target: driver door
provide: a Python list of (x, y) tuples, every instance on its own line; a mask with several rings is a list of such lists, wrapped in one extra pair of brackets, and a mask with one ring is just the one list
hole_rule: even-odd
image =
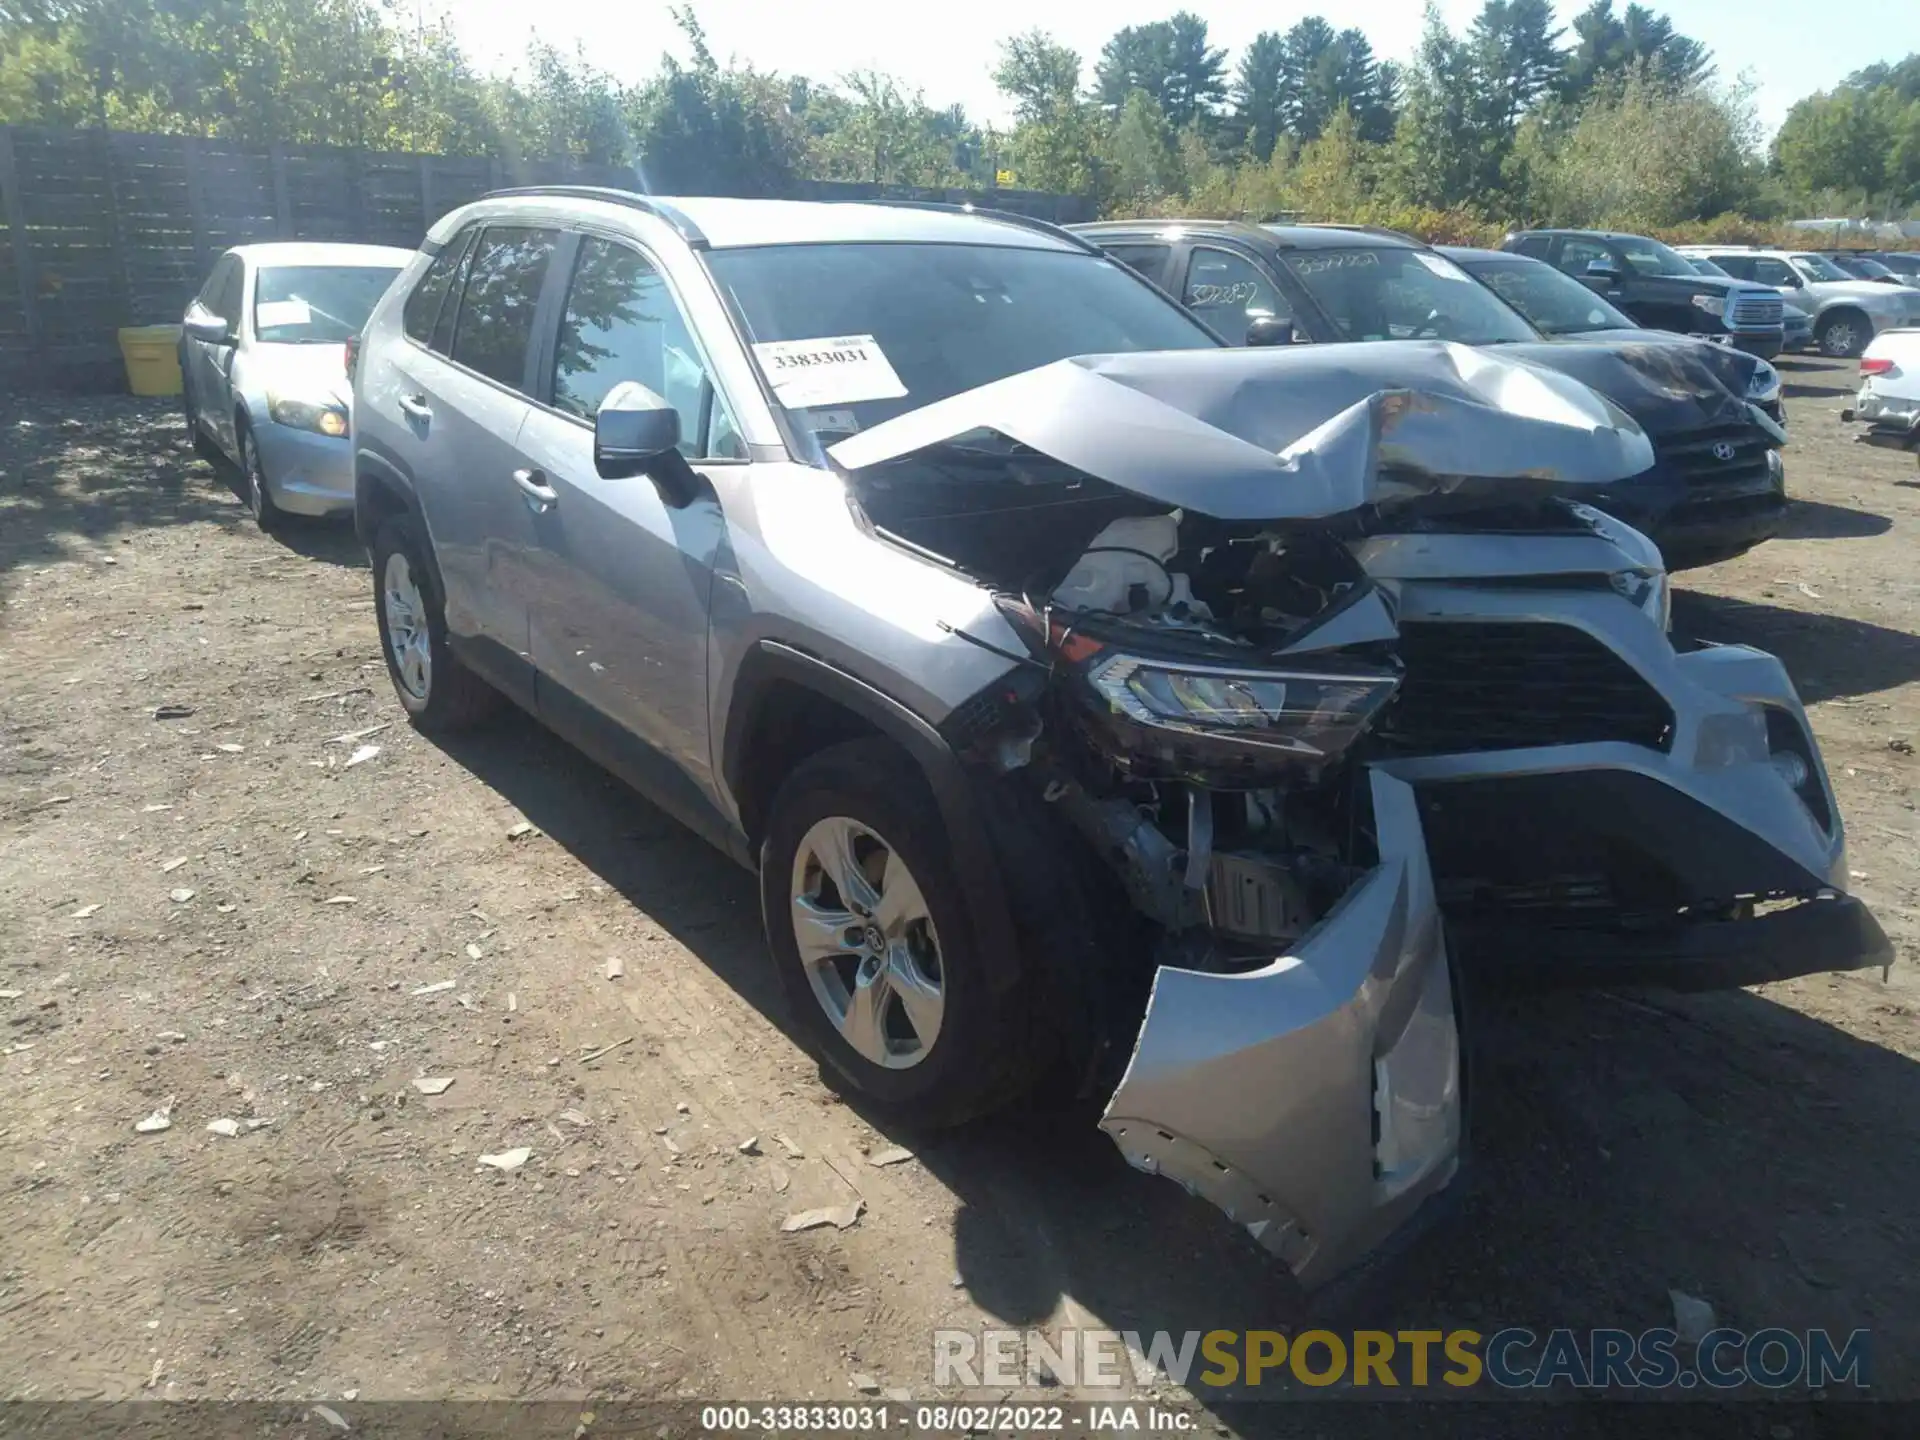
[[(1245, 345), (1250, 324), (1256, 319), (1270, 317), (1294, 322), (1294, 311), (1283, 298), (1273, 278), (1251, 258), (1238, 252), (1212, 246), (1194, 245), (1189, 252), (1180, 293), (1182, 303), (1234, 346)], [(1299, 330), (1296, 321), (1295, 340), (1307, 338)]]

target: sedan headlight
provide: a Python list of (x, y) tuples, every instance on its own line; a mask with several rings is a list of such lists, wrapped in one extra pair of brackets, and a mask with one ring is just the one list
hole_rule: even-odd
[(1109, 651), (1095, 656), (1083, 672), (1095, 714), (1119, 764), (1131, 772), (1156, 778), (1226, 778), (1240, 772), (1290, 762), (1316, 769), (1335, 758), (1364, 733), (1401, 683), (1397, 669), (1363, 664), (1264, 669), (1212, 665)]
[(1721, 318), (1725, 315), (1727, 301), (1725, 297), (1708, 294), (1696, 294), (1689, 297), (1692, 306), (1717, 318)]
[(347, 410), (337, 399), (306, 399), (283, 395), (270, 391), (267, 398), (269, 416), (275, 424), (337, 438), (346, 436), (349, 428)]
[(1781, 379), (1776, 367), (1764, 360), (1756, 360), (1756, 366), (1748, 382), (1746, 399), (1755, 404), (1769, 404), (1778, 400), (1781, 392)]

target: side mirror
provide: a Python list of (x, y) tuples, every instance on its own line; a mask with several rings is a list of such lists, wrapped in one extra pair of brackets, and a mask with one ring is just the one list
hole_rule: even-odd
[(607, 393), (595, 415), (594, 456), (596, 472), (604, 479), (621, 479), (644, 475), (651, 479), (665, 502), (676, 509), (688, 505), (699, 492), (700, 479), (677, 448), (682, 438), (679, 412), (666, 400), (641, 384), (629, 381), (617, 384)]
[(232, 345), (237, 343), (235, 335), (227, 322), (196, 301), (186, 314), (183, 324), (184, 333), (191, 339), (214, 345)]
[(623, 479), (647, 473), (662, 456), (675, 450), (681, 439), (680, 415), (662, 396), (631, 380), (617, 384), (607, 393), (596, 413), (594, 427), (594, 458), (596, 471), (604, 479)]
[(1583, 278), (1590, 286), (1604, 287), (1618, 283), (1622, 278), (1622, 272), (1614, 262), (1608, 259), (1592, 260), (1586, 267)]
[(1261, 315), (1251, 318), (1246, 331), (1245, 344), (1250, 347), (1279, 346), (1291, 345), (1294, 341), (1294, 322), (1288, 318), (1269, 315)]

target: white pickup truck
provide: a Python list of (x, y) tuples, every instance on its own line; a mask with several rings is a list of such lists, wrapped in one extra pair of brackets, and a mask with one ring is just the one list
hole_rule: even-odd
[(1842, 412), (1843, 419), (1866, 427), (1859, 437), (1864, 443), (1910, 451), (1920, 458), (1920, 326), (1885, 330), (1871, 341), (1860, 360), (1861, 388), (1854, 404)]

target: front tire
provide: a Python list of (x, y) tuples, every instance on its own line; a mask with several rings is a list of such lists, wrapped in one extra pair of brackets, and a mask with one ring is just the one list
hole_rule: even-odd
[(940, 812), (919, 769), (892, 744), (872, 739), (839, 745), (807, 759), (785, 782), (773, 805), (760, 856), (763, 916), (770, 948), (803, 1044), (851, 1086), (912, 1126), (953, 1126), (1009, 1103), (1032, 1083), (1025, 977), (1009, 994), (997, 994), (990, 985), (952, 862)]
[(1865, 316), (1857, 312), (1843, 310), (1835, 313), (1822, 322), (1817, 333), (1818, 348), (1823, 355), (1830, 358), (1856, 358), (1863, 353), (1872, 336), (1872, 326)]
[(410, 516), (392, 516), (378, 527), (371, 550), (375, 607), (383, 654), (397, 697), (414, 725), (425, 732), (450, 732), (475, 725), (497, 710), (501, 696), (451, 653), (445, 622), (443, 604), (420, 532)]
[(284, 526), (287, 514), (273, 500), (258, 448), (247, 424), (236, 424), (236, 435), (242, 496), (259, 529), (264, 533), (273, 534)]

